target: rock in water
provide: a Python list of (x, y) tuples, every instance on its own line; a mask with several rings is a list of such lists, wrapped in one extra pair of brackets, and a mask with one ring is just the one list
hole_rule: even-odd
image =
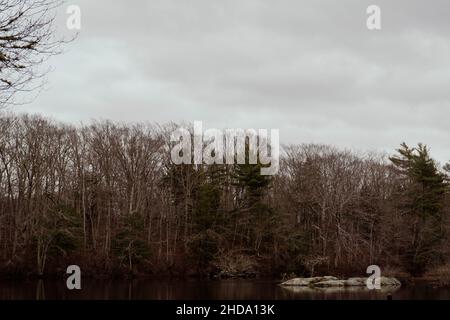
[[(341, 279), (331, 276), (325, 276), (321, 277), (295, 278), (281, 283), (282, 286), (289, 286), (312, 287), (322, 288), (345, 287), (365, 287), (367, 278), (361, 277), (355, 277), (349, 278), (345, 280)], [(400, 281), (395, 278), (385, 277), (381, 277), (380, 280), (381, 286), (384, 287), (392, 286), (393, 287), (401, 285)]]
[(380, 282), (381, 282), (381, 286), (400, 286), (401, 284), (401, 283), (398, 279), (391, 277), (381, 277)]
[(324, 281), (318, 282), (313, 285), (316, 287), (322, 288), (339, 287), (344, 287), (345, 285), (345, 280), (326, 280)]
[(286, 286), (314, 286), (314, 284), (325, 281), (334, 280), (338, 280), (338, 278), (331, 276), (324, 276), (322, 277), (317, 277), (301, 278), (297, 278), (291, 279), (282, 283), (281, 285)]
[(366, 286), (366, 279), (368, 278), (360, 277), (353, 277), (346, 280), (345, 281), (345, 285), (348, 286)]

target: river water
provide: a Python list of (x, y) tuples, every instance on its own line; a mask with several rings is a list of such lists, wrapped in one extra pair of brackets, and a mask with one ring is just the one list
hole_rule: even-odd
[(386, 299), (389, 294), (394, 299), (450, 299), (450, 288), (433, 288), (429, 286), (403, 286), (394, 291), (358, 289), (314, 289), (294, 287), (287, 288), (279, 286), (277, 281), (249, 280), (221, 280), (213, 281), (185, 280), (181, 281), (133, 280), (105, 280), (99, 281), (89, 280), (83, 281), (81, 290), (68, 291), (64, 280), (32, 280), (26, 281), (0, 280), (0, 300), (26, 300), (45, 299), (50, 300), (69, 299), (126, 300), (130, 299), (137, 300), (205, 299), (231, 300), (259, 299), (275, 300), (280, 299), (292, 300), (325, 299)]

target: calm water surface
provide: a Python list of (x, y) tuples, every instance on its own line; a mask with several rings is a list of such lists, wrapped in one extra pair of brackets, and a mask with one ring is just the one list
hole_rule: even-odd
[(362, 289), (343, 290), (339, 289), (313, 289), (294, 287), (287, 288), (279, 286), (277, 281), (247, 280), (238, 280), (204, 281), (195, 280), (189, 281), (180, 281), (134, 280), (130, 281), (122, 280), (107, 280), (97, 281), (87, 280), (82, 283), (82, 290), (68, 291), (63, 280), (25, 281), (0, 280), (0, 300), (71, 299), (99, 299), (103, 300), (130, 299), (142, 300), (173, 299), (264, 299), (270, 300), (279, 299), (385, 299), (389, 293), (396, 299), (450, 299), (450, 288), (443, 288), (435, 289), (429, 286), (404, 286), (393, 292)]

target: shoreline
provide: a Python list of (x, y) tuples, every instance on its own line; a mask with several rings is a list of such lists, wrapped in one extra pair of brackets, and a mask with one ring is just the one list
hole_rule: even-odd
[[(256, 282), (261, 281), (266, 281), (273, 282), (280, 285), (284, 280), (279, 277), (272, 276), (238, 277), (239, 276), (231, 277), (209, 277), (194, 275), (188, 275), (180, 276), (139, 274), (130, 276), (122, 274), (118, 275), (92, 275), (88, 274), (83, 276), (83, 280), (94, 281), (176, 281), (186, 282), (191, 281), (208, 282), (231, 281), (252, 281)], [(437, 277), (425, 276), (421, 277), (396, 277), (401, 283), (401, 287), (409, 287), (416, 286), (438, 288), (450, 288), (450, 282)], [(65, 274), (51, 274), (42, 276), (32, 275), (18, 275), (20, 274), (10, 275), (2, 274), (0, 277), (0, 281), (50, 281), (66, 279), (67, 275)]]

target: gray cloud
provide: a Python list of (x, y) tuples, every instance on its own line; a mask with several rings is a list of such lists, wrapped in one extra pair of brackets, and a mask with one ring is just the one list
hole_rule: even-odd
[[(392, 151), (402, 140), (412, 144), (421, 141), (429, 144), (435, 156), (442, 161), (450, 159), (450, 137), (447, 119), (450, 115), (450, 19), (450, 3), (445, 0), (384, 1), (346, 0), (219, 1), (213, 0), (176, 1), (162, 0), (138, 1), (81, 0), (72, 2), (80, 5), (83, 16), (81, 33), (65, 54), (51, 60), (55, 70), (49, 75), (47, 88), (33, 103), (19, 108), (20, 111), (38, 112), (62, 120), (75, 122), (98, 118), (132, 121), (183, 121), (203, 120), (208, 127), (247, 127), (280, 128), (282, 141), (286, 143), (314, 142), (335, 144), (342, 147)], [(372, 3), (381, 6), (383, 29), (374, 33), (365, 28), (367, 6)], [(64, 11), (58, 28), (64, 33)]]

